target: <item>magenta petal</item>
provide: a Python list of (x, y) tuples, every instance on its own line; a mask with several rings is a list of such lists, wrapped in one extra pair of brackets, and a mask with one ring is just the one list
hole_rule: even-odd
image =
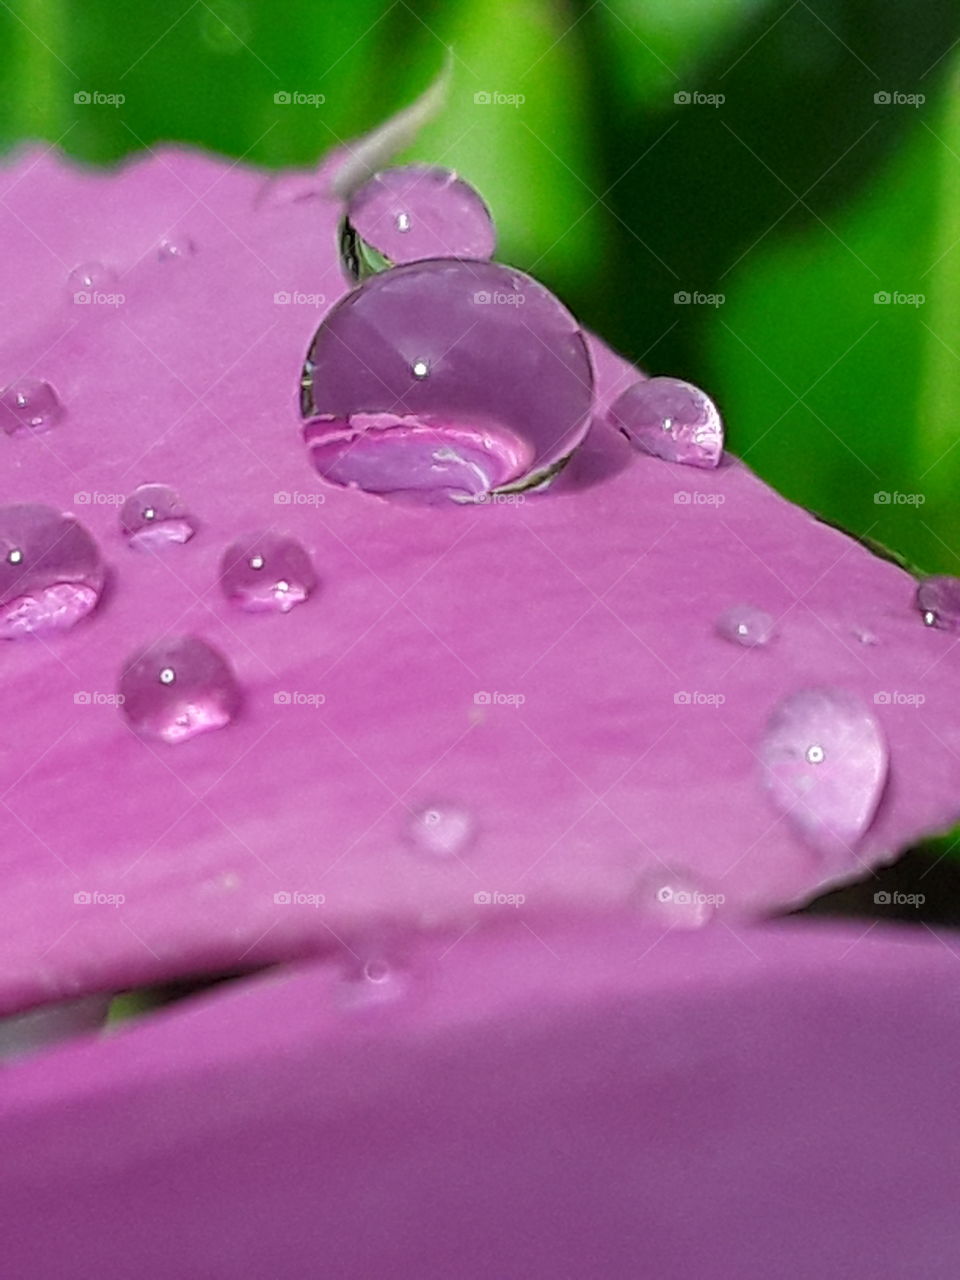
[[(723, 923), (778, 910), (894, 857), (905, 844), (948, 825), (960, 815), (960, 654), (951, 635), (919, 622), (912, 577), (777, 496), (736, 459), (711, 470), (650, 464), (608, 425), (610, 403), (636, 373), (592, 339), (593, 426), (549, 491), (495, 495), (508, 501), (411, 507), (327, 482), (310, 463), (294, 392), (303, 357), (323, 317), (314, 302), (344, 296), (335, 238), (342, 206), (322, 195), (277, 204), (262, 200), (261, 172), (170, 149), (106, 173), (90, 173), (34, 151), (0, 169), (0, 236), (17, 268), (1, 280), (0, 364), (11, 381), (46, 351), (44, 371), (69, 407), (69, 430), (2, 435), (7, 501), (78, 510), (97, 545), (114, 549), (110, 589), (84, 623), (35, 643), (5, 644), (0, 719), (17, 730), (0, 740), (0, 841), (5, 924), (0, 933), (0, 1009), (14, 1011), (41, 1000), (314, 953), (386, 923), (401, 929), (486, 929), (522, 910), (526, 920), (628, 907), (644, 918), (647, 886), (664, 872), (724, 900), (714, 913)], [(757, 764), (770, 714), (796, 692), (825, 685), (845, 690), (872, 710), (889, 748), (891, 781), (851, 861), (824, 858), (772, 802)], [(223, 657), (243, 693), (242, 715), (222, 705), (228, 725), (168, 746), (130, 729), (116, 700), (118, 674), (132, 655), (170, 635), (196, 636)], [(469, 303), (489, 337), (473, 363), (458, 349), (405, 354), (455, 362), (450, 394), (511, 411), (508, 421), (548, 457), (577, 442), (591, 394), (559, 364), (574, 400), (541, 398), (517, 373), (522, 305)], [(322, 576), (323, 597), (267, 619), (236, 609), (219, 587), (223, 552), (253, 531), (275, 528), (305, 547)], [(128, 553), (118, 530), (116, 501), (143, 477), (160, 480), (187, 501), (203, 532), (165, 556)], [(124, 277), (124, 307), (73, 307), (64, 297), (64, 264), (108, 259)], [(331, 412), (400, 413), (376, 377), (343, 352)], [(463, 849), (420, 856), (411, 848), (411, 816), (446, 804), (466, 816)], [(776, 642), (748, 651), (715, 633), (716, 619), (744, 602), (778, 620)], [(398, 335), (439, 337), (434, 312), (418, 294), (410, 321), (355, 349), (400, 358)], [(422, 266), (372, 278), (366, 288), (404, 293)], [(76, 906), (77, 886), (126, 897), (115, 910)], [(174, 229), (198, 251), (161, 262), (156, 247)], [(314, 303), (275, 305), (278, 289)], [(564, 340), (576, 349), (580, 333), (571, 319)]]
[(960, 1271), (960, 1233), (956, 1221), (956, 1061), (960, 1048), (956, 939), (900, 930), (787, 926), (685, 933), (638, 930), (634, 919), (610, 917), (592, 924), (477, 930), (424, 943), (407, 956), (411, 980), (397, 999), (347, 1002), (337, 967), (318, 963), (189, 1004), (125, 1035), (60, 1051), (4, 1075), (0, 1127), (8, 1157), (0, 1165), (5, 1275), (41, 1280), (111, 1277), (299, 1280), (326, 1274), (345, 1280), (487, 1280), (491, 1277), (695, 1280), (952, 1280)]

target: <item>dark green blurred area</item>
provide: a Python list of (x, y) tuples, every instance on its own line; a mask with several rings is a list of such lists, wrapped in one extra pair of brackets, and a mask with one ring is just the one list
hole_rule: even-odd
[[(381, 0), (181, 0), (149, 5), (128, 0), (17, 0), (0, 8), (3, 146), (39, 136), (88, 161), (107, 162), (168, 139), (194, 143), (265, 166), (309, 165), (332, 146), (361, 134), (419, 93), (441, 70), (447, 45), (454, 50), (448, 110), (424, 131), (411, 155), (458, 168), (483, 191), (498, 218), (502, 257), (546, 280), (593, 329), (651, 372), (672, 372), (700, 382), (715, 394), (726, 416), (731, 447), (784, 493), (846, 527), (894, 547), (920, 568), (960, 572), (960, 541), (954, 514), (960, 479), (960, 49), (960, 6), (929, 0), (645, 0), (451, 0), (388, 4)], [(275, 100), (285, 92), (324, 97), (318, 107)], [(83, 99), (123, 94), (122, 104)], [(476, 93), (515, 99), (482, 102)]]

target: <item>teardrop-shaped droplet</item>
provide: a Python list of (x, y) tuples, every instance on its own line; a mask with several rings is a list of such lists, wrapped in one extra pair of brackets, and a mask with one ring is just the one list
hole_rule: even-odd
[(718, 634), (727, 639), (745, 647), (754, 647), (766, 645), (774, 638), (776, 631), (776, 620), (767, 612), (749, 605), (736, 605), (725, 611), (717, 620), (716, 627)]
[(475, 833), (475, 823), (469, 811), (457, 805), (442, 803), (419, 809), (407, 814), (405, 821), (405, 836), (408, 843), (416, 852), (438, 858), (455, 857), (466, 851)]
[(48, 381), (31, 377), (26, 377), (9, 384), (0, 395), (0, 421), (7, 434), (13, 435), (19, 432), (32, 432), (43, 431), (56, 424), (63, 415), (63, 407), (55, 391)]
[(490, 259), (495, 248), (495, 230), (489, 210), (476, 190), (451, 170), (435, 166), (413, 165), (385, 169), (358, 188), (350, 197), (340, 235), (341, 257), (346, 274), (352, 282), (393, 265), (438, 258)]
[(562, 466), (588, 430), (592, 401), (592, 371), (582, 333), (573, 317), (536, 281), (498, 264), (443, 259), (400, 266), (372, 277), (340, 301), (324, 319), (310, 348), (301, 383), (304, 432), (316, 470), (330, 483), (403, 500), (430, 503), (482, 500), (491, 490), (533, 487)]
[(130, 725), (139, 733), (172, 744), (181, 743), (201, 733), (228, 725), (239, 712), (242, 692), (229, 663), (216, 649), (197, 637), (188, 635), (166, 638), (133, 656), (123, 670), (119, 684), (122, 710)]
[(72, 517), (45, 505), (25, 504), (0, 508), (0, 638), (11, 639), (34, 633), (39, 634), (68, 629), (89, 613), (97, 604), (104, 584), (105, 568), (99, 549), (88, 531)]
[(960, 628), (960, 578), (944, 575), (930, 577), (920, 582), (916, 594), (916, 603), (926, 625), (952, 631)]
[(800, 691), (784, 699), (774, 710), (760, 746), (764, 782), (774, 800), (808, 843), (824, 853), (852, 861), (855, 847), (872, 822), (887, 779), (889, 762), (886, 738), (870, 706), (855, 695), (843, 689), (817, 688)]
[(193, 517), (187, 512), (175, 491), (168, 486), (160, 484), (145, 484), (138, 487), (124, 502), (119, 513), (120, 526), (131, 546), (141, 549), (154, 550), (173, 544), (183, 544), (193, 537), (197, 527)]
[(157, 246), (157, 255), (161, 262), (173, 262), (187, 260), (196, 253), (196, 244), (190, 237), (181, 233), (166, 236)]
[(659, 867), (641, 876), (635, 900), (644, 916), (669, 928), (696, 929), (708, 924), (724, 901), (723, 894), (703, 891), (689, 874), (666, 867)]
[(724, 431), (720, 414), (710, 397), (694, 385), (672, 377), (654, 377), (636, 382), (617, 398), (610, 410), (610, 420), (637, 448), (668, 461), (706, 468), (717, 467), (723, 454)]
[(88, 261), (80, 264), (70, 271), (67, 281), (67, 289), (72, 300), (78, 304), (87, 304), (92, 302), (96, 293), (111, 292), (117, 281), (117, 276), (113, 268), (99, 261)]
[(317, 580), (310, 555), (300, 543), (291, 537), (268, 532), (249, 536), (234, 543), (225, 550), (221, 563), (221, 588), (229, 601), (249, 611), (277, 611), (285, 613), (306, 600), (315, 588)]

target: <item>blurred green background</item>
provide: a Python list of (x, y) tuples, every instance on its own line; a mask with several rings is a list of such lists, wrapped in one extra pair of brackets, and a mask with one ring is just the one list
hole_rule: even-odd
[[(410, 155), (455, 167), (482, 189), (501, 230), (500, 257), (542, 277), (593, 328), (651, 372), (672, 372), (702, 383), (726, 414), (731, 448), (784, 493), (852, 531), (880, 540), (923, 569), (960, 572), (954, 496), (960, 483), (960, 6), (904, 0), (401, 0), (174, 0), (151, 6), (139, 0), (17, 0), (0, 6), (1, 144), (40, 136), (89, 161), (108, 162), (163, 140), (184, 140), (265, 166), (310, 165), (327, 149), (368, 129), (423, 90), (454, 50), (449, 107), (422, 135)], [(276, 103), (277, 92), (324, 96), (321, 106)], [(124, 95), (122, 105), (74, 100), (78, 94)]]

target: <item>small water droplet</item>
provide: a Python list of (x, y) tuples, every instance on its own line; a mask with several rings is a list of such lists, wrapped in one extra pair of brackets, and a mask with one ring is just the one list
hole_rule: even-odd
[(197, 637), (188, 635), (164, 639), (133, 656), (124, 667), (119, 684), (123, 714), (136, 732), (172, 744), (184, 742), (201, 733), (228, 725), (238, 713), (241, 701), (241, 690), (229, 663), (216, 649)]
[(0, 421), (8, 435), (13, 435), (22, 431), (42, 431), (56, 424), (63, 415), (63, 406), (50, 383), (41, 379), (27, 377), (18, 380), (7, 386), (0, 396)]
[(412, 370), (415, 376), (421, 379), (426, 377), (429, 372), (429, 365), (427, 361), (422, 359), (417, 359), (412, 366)]
[(944, 575), (940, 575), (927, 578), (919, 583), (916, 594), (916, 604), (922, 615), (925, 625), (944, 630), (960, 630), (960, 578)]
[(855, 861), (853, 850), (872, 822), (887, 779), (889, 759), (885, 737), (870, 707), (854, 694), (842, 689), (809, 689), (785, 698), (774, 710), (759, 748), (764, 782), (773, 799), (808, 842), (820, 851), (848, 862)]
[(120, 509), (119, 516), (121, 528), (130, 545), (138, 549), (156, 550), (172, 544), (183, 544), (193, 537), (197, 527), (194, 520), (185, 510), (176, 492), (168, 486), (160, 484), (145, 484), (138, 487), (125, 501)]
[(867, 646), (874, 646), (878, 644), (879, 640), (876, 634), (868, 629), (860, 628), (855, 628), (853, 633), (858, 642)]
[(165, 237), (158, 245), (157, 254), (160, 262), (169, 262), (186, 260), (196, 254), (196, 243), (189, 237), (182, 234)]
[(225, 596), (234, 604), (249, 611), (271, 611), (288, 612), (295, 606), (307, 600), (317, 585), (317, 578), (310, 555), (302, 545), (293, 538), (273, 533), (259, 533), (240, 540), (227, 548), (221, 562), (220, 584)]
[(32, 633), (39, 634), (68, 629), (90, 612), (98, 603), (105, 579), (105, 569), (98, 547), (87, 530), (72, 517), (40, 503), (0, 507), (0, 638), (11, 639)]
[(433, 857), (453, 857), (465, 852), (475, 836), (475, 822), (469, 811), (459, 806), (443, 803), (415, 810), (406, 816), (404, 833), (408, 844), (417, 852)]
[(640, 879), (636, 900), (644, 915), (670, 928), (697, 929), (709, 923), (724, 900), (722, 894), (705, 892), (688, 873), (661, 867), (646, 873)]
[(336, 991), (337, 1001), (341, 1006), (354, 1009), (376, 1007), (391, 1003), (401, 997), (407, 990), (408, 978), (406, 972), (379, 953), (352, 958), (346, 965)]
[(736, 605), (725, 611), (717, 620), (716, 628), (719, 635), (745, 647), (754, 647), (766, 645), (775, 636), (776, 626), (774, 618), (768, 613), (760, 609), (747, 605)]
[(615, 400), (609, 412), (610, 420), (637, 448), (668, 461), (706, 468), (717, 467), (722, 456), (724, 440), (723, 423), (715, 404), (703, 391), (689, 383), (670, 377), (655, 377), (635, 382)]
[(100, 292), (110, 292), (118, 277), (113, 268), (99, 261), (91, 261), (82, 263), (71, 270), (67, 279), (67, 290), (74, 303), (90, 303), (92, 294)]

